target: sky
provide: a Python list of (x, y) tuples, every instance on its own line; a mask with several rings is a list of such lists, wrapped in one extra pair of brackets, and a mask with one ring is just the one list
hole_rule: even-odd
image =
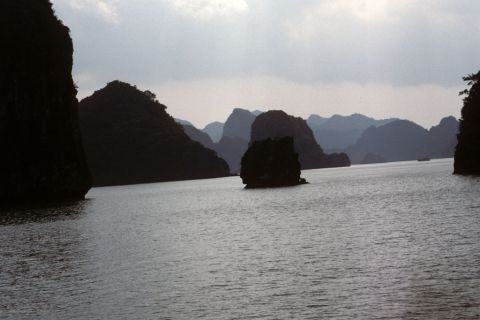
[(225, 122), (234, 108), (253, 110), (283, 110), (289, 114), (306, 119), (311, 114), (329, 117), (335, 114), (346, 115), (358, 113), (378, 119), (394, 117), (413, 121), (428, 129), (447, 116), (459, 118), (463, 99), (457, 95), (468, 86), (461, 78), (480, 70), (480, 0), (191, 0), (51, 0), (58, 17), (70, 28), (74, 46), (73, 78), (79, 89), (79, 101), (106, 86), (108, 82), (119, 80), (153, 92), (173, 117), (189, 121), (200, 129), (214, 121)]

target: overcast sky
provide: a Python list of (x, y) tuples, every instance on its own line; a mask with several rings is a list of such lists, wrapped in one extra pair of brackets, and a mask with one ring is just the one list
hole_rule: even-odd
[(348, 115), (358, 113), (379, 119), (394, 117), (411, 120), (427, 128), (439, 123), (441, 118), (451, 115), (459, 118), (462, 101), (457, 93), (467, 87), (462, 77), (480, 70), (480, 1), (474, 0), (185, 0), (51, 0), (58, 17), (70, 28), (75, 50), (73, 76), (79, 88), (79, 100), (102, 88), (110, 81), (120, 80), (157, 94), (157, 99), (166, 105), (171, 116), (189, 121), (200, 128), (213, 121), (224, 122), (235, 107), (253, 110), (279, 109), (306, 119), (312, 113), (328, 118), (334, 114)]

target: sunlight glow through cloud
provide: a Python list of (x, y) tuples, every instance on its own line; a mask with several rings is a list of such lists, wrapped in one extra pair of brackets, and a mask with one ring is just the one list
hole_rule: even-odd
[(438, 10), (439, 4), (438, 2), (411, 0), (394, 1), (390, 0), (326, 0), (306, 10), (300, 14), (290, 19), (285, 23), (287, 27), (289, 36), (294, 39), (308, 43), (309, 40), (321, 35), (326, 35), (332, 32), (343, 32), (356, 29), (359, 27), (363, 28), (367, 31), (380, 28), (390, 27), (394, 29), (398, 25), (414, 16), (428, 21), (432, 24), (439, 25), (450, 26), (450, 28), (461, 28), (466, 26), (463, 21), (466, 17), (449, 13), (444, 11)]
[[(100, 17), (104, 20), (110, 23), (116, 24), (120, 23), (121, 19), (117, 13), (116, 4), (120, 1), (118, 0), (69, 0), (68, 2), (70, 6), (74, 9), (87, 12), (88, 13), (92, 13)], [(61, 2), (63, 0), (54, 0), (53, 3), (57, 2)]]
[(199, 20), (209, 20), (218, 16), (229, 16), (238, 13), (244, 12), (248, 10), (248, 4), (243, 0), (165, 0), (170, 3), (183, 15), (189, 16)]

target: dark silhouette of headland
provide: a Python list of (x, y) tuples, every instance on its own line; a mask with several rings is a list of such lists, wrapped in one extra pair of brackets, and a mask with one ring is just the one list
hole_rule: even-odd
[(85, 158), (78, 121), (76, 90), (72, 77), (73, 47), (68, 28), (55, 16), (51, 3), (47, 0), (1, 0), (0, 5), (0, 173), (0, 204), (9, 204), (83, 199), (90, 188), (92, 182)]
[(454, 174), (471, 175), (480, 175), (480, 81), (480, 71), (475, 74), (467, 75), (469, 76), (463, 78), (471, 86), (470, 90), (467, 89), (459, 93), (468, 95), (463, 99), (464, 104), (461, 113), (461, 117), (459, 127), (459, 132), (457, 136), (458, 142), (455, 150), (454, 163)]
[(142, 91), (131, 85), (120, 81), (112, 81), (104, 88), (95, 92), (92, 96), (83, 99), (79, 104), (79, 116), (86, 154), (89, 166), (92, 173), (94, 186), (120, 185), (196, 179), (202, 179), (228, 176), (230, 172), (228, 164), (217, 156), (215, 151), (206, 148), (198, 142), (189, 138), (181, 124), (177, 123), (166, 111), (166, 106), (158, 102), (155, 95), (149, 91)]
[(261, 188), (291, 186), (306, 183), (306, 180), (300, 178), (300, 163), (298, 159), (299, 155), (294, 150), (294, 139), (288, 135), (287, 137), (272, 139), (268, 138), (260, 141), (254, 141), (245, 153), (241, 160), (241, 171), (240, 176), (244, 184), (246, 184), (246, 188)]

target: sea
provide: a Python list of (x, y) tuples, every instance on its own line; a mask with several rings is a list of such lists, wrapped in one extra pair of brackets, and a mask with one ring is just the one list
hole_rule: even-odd
[(480, 319), (480, 178), (453, 175), (453, 158), (422, 162), (413, 161), (302, 171), (302, 175), (310, 184), (291, 187), (264, 189), (245, 189), (239, 177), (96, 188), (91, 189), (85, 201), (30, 207), (2, 208), (0, 215), (0, 319)]

